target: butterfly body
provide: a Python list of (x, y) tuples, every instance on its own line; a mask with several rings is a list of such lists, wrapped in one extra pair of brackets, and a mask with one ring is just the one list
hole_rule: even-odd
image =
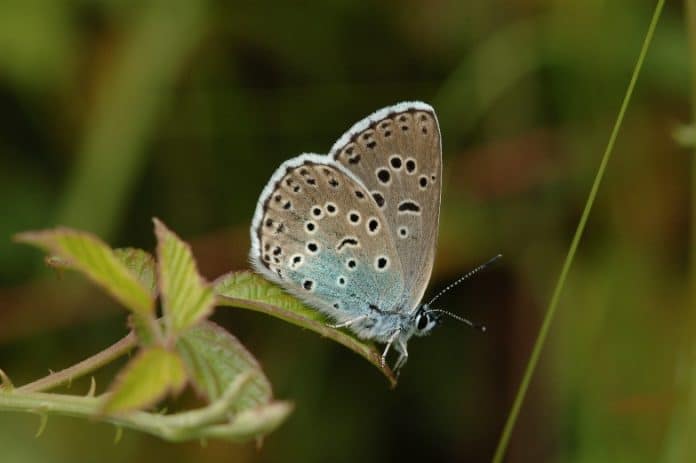
[(336, 142), (328, 155), (304, 154), (283, 163), (275, 172), (261, 194), (251, 226), (252, 247), (250, 257), (255, 269), (333, 320), (336, 326), (348, 328), (361, 338), (387, 344), (383, 359), (392, 345), (400, 354), (396, 367), (402, 366), (407, 357), (406, 345), (411, 336), (427, 334), (436, 324), (438, 319), (420, 302), (431, 275), (437, 238), (441, 187), (441, 146), (439, 129), (434, 110), (425, 103), (407, 102), (385, 108), (358, 122)]

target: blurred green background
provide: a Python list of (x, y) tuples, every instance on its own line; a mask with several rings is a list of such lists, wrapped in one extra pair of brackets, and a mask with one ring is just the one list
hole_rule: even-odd
[[(278, 163), (303, 151), (325, 152), (352, 123), (383, 106), (414, 98), (431, 103), (437, 109), (443, 134), (445, 183), (438, 254), (430, 294), (499, 251), (505, 260), (442, 298), (442, 306), (489, 326), (485, 336), (453, 322), (410, 346), (411, 357), (394, 392), (364, 359), (316, 335), (259, 314), (227, 308), (219, 309), (213, 319), (229, 328), (261, 360), (279, 398), (295, 401), (296, 411), (261, 447), (214, 442), (173, 445), (128, 430), (116, 446), (111, 426), (65, 418), (51, 418), (43, 435), (35, 440), (38, 416), (0, 413), (0, 459), (4, 462), (175, 462), (488, 461), (492, 455), (593, 178), (650, 19), (655, 2), (633, 0), (339, 1), (274, 2), (63, 0), (5, 0), (0, 3), (0, 366), (19, 384), (71, 364), (107, 346), (125, 333), (125, 311), (76, 275), (47, 272), (39, 252), (10, 242), (14, 232), (63, 224), (94, 231), (114, 246), (153, 247), (151, 216), (159, 217), (191, 244), (204, 274), (211, 279), (229, 270), (247, 268), (248, 228), (259, 193)], [(692, 151), (674, 141), (673, 132), (691, 119), (690, 53), (684, 3), (668, 1), (559, 307), (559, 312), (511, 441), (508, 462), (696, 462), (696, 327), (688, 280), (695, 277), (690, 226), (696, 207), (689, 194), (695, 180)], [(116, 368), (111, 367), (96, 378), (103, 389)], [(73, 383), (71, 392), (87, 391), (86, 382)]]

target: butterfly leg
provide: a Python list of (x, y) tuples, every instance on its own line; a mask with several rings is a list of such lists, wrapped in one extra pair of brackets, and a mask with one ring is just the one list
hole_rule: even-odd
[(389, 351), (393, 343), (394, 343), (401, 331), (402, 330), (396, 330), (390, 337), (385, 348), (381, 357), (381, 365), (383, 368), (386, 364), (386, 358)]
[(364, 315), (357, 317), (341, 323), (327, 325), (329, 326), (336, 329), (340, 328), (347, 327), (354, 324), (359, 322), (368, 318), (368, 315)]
[(406, 344), (400, 338), (397, 345), (400, 355), (394, 367), (394, 371), (398, 374), (401, 368), (404, 366), (408, 359), (408, 354)]

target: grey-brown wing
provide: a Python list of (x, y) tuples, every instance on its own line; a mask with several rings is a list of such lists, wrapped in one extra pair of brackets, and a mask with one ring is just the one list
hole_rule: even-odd
[(358, 179), (352, 174), (327, 156), (305, 154), (285, 162), (277, 169), (260, 197), (251, 228), (252, 247), (250, 257), (256, 270), (280, 284), (289, 291), (338, 321), (343, 322), (369, 313), (372, 306), (385, 310), (392, 310), (404, 293), (404, 282), (396, 248), (391, 240), (384, 215), (370, 198), (369, 193)]
[(441, 139), (437, 118), (432, 107), (422, 102), (405, 102), (378, 111), (357, 123), (338, 140), (330, 152), (330, 156), (355, 174), (369, 190), (375, 202), (382, 211), (389, 225), (401, 263), (410, 309), (414, 310), (421, 299), (429, 281), (432, 270), (437, 239), (440, 207), (442, 163)]

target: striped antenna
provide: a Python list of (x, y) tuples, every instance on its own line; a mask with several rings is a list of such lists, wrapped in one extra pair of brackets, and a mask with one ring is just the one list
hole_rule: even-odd
[(457, 315), (448, 311), (443, 310), (439, 309), (429, 309), (424, 312), (427, 313), (441, 313), (445, 314), (454, 319), (464, 323), (468, 325), (473, 328), (480, 330), (482, 332), (486, 332), (487, 328), (484, 324), (475, 323), (463, 317)]
[(498, 259), (502, 258), (502, 254), (498, 254), (484, 263), (475, 268), (464, 275), (449, 285), (433, 297), (425, 306), (429, 306), (444, 294), (450, 290), (464, 281), (470, 278), (474, 275), (493, 263)]

